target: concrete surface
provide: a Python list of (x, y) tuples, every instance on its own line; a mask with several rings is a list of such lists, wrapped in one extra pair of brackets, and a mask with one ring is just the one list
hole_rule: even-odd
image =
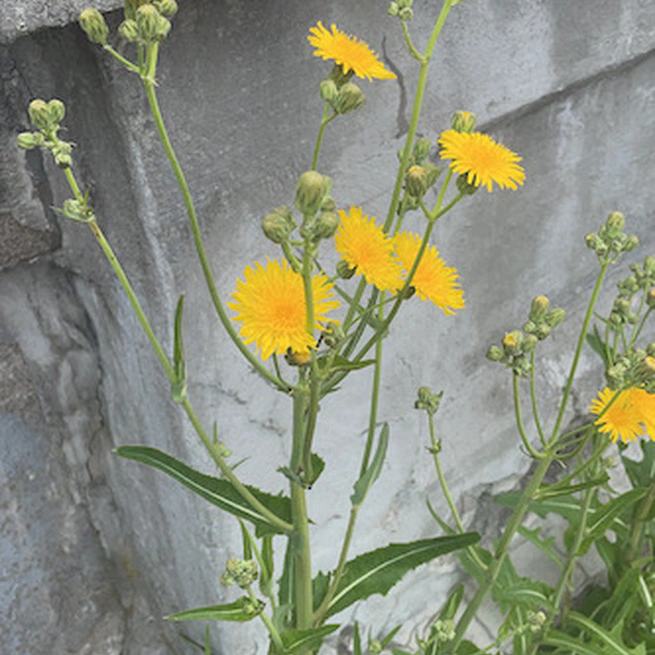
[[(33, 97), (64, 99), (79, 177), (91, 188), (100, 221), (129, 275), (160, 338), (170, 350), (172, 317), (179, 293), (186, 293), (186, 336), (191, 398), (206, 426), (217, 420), (220, 433), (237, 458), (254, 453), (240, 469), (243, 477), (276, 492), (286, 481), (272, 469), (288, 457), (289, 404), (246, 369), (214, 319), (179, 198), (138, 82), (89, 43), (76, 25), (63, 26), (86, 3), (22, 1), (0, 7), (0, 371), (0, 466), (2, 521), (0, 544), (0, 624), (14, 652), (47, 655), (94, 653), (156, 655), (189, 651), (162, 615), (232, 597), (217, 584), (223, 563), (240, 545), (236, 527), (163, 476), (112, 456), (115, 445), (146, 442), (212, 471), (178, 409), (169, 402), (167, 385), (111, 272), (84, 226), (64, 222), (52, 209), (69, 196), (60, 173), (42, 155), (13, 148), (14, 135), (27, 127), (25, 108)], [(426, 446), (425, 420), (412, 408), (416, 388), (423, 384), (446, 390), (439, 422), (446, 473), (471, 525), (494, 537), (501, 514), (483, 517), (475, 509), (480, 492), (517, 486), (530, 464), (520, 452), (513, 427), (509, 377), (484, 359), (485, 347), (525, 320), (531, 297), (543, 292), (569, 311), (569, 320), (546, 347), (539, 375), (544, 409), (552, 408), (565, 377), (576, 332), (595, 274), (595, 261), (581, 240), (614, 209), (622, 210), (644, 243), (632, 260), (654, 253), (655, 189), (652, 180), (654, 142), (655, 4), (641, 0), (577, 2), (478, 0), (455, 7), (436, 53), (419, 131), (434, 140), (456, 109), (476, 110), (485, 128), (523, 156), (528, 180), (521, 191), (476, 195), (438, 226), (434, 240), (445, 259), (460, 270), (468, 308), (451, 319), (421, 302), (411, 303), (394, 327), (386, 350), (381, 419), (390, 421), (392, 440), (383, 478), (362, 514), (352, 553), (435, 533), (424, 502), (442, 503)], [(246, 264), (276, 252), (260, 235), (259, 220), (273, 206), (291, 203), (296, 176), (308, 167), (322, 107), (315, 89), (329, 67), (313, 58), (305, 37), (309, 26), (321, 19), (366, 38), (398, 75), (397, 82), (363, 83), (368, 100), (365, 110), (330, 125), (318, 169), (332, 177), (338, 205), (360, 204), (378, 217), (386, 212), (396, 159), (409, 119), (407, 103), (416, 80), (416, 67), (403, 48), (402, 36), (381, 2), (255, 2), (195, 0), (184, 2), (162, 54), (158, 89), (166, 120), (192, 188), (220, 290), (227, 297)], [(364, 371), (345, 384), (346, 407), (325, 399), (316, 447), (329, 468), (309, 497), (316, 539), (315, 568), (333, 568), (364, 434), (370, 382)], [(403, 639), (430, 620), (425, 597), (439, 599), (460, 576), (454, 560), (446, 559), (419, 570), (389, 595), (356, 608), (354, 616), (376, 632), (407, 619)], [(261, 629), (252, 624), (222, 629), (216, 644), (224, 654), (263, 653)], [(583, 412), (601, 380), (597, 362), (586, 353), (580, 367), (582, 384), (570, 416)], [(439, 4), (416, 2), (412, 31), (423, 44)], [(532, 553), (521, 547), (516, 556), (528, 567)], [(121, 3), (107, 1), (94, 6), (111, 10)], [(120, 11), (107, 15), (117, 25)]]

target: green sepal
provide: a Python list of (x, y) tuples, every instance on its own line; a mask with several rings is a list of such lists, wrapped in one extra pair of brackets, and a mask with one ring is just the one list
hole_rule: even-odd
[(220, 621), (245, 622), (252, 620), (264, 609), (264, 605), (260, 600), (258, 606), (255, 611), (250, 611), (254, 602), (249, 598), (245, 596), (231, 603), (211, 606), (201, 607), (181, 612), (164, 617), (166, 620), (175, 621), (203, 620)]
[[(153, 448), (142, 446), (120, 446), (113, 451), (119, 456), (139, 462), (163, 471), (212, 504), (233, 515), (253, 523), (258, 537), (267, 534), (282, 534), (281, 530), (267, 521), (259, 512), (248, 504), (229, 481), (202, 474), (163, 452)], [(291, 508), (290, 499), (282, 495), (275, 496), (245, 484), (249, 492), (270, 511), (284, 521), (291, 523)]]
[(354, 485), (354, 492), (351, 496), (350, 499), (353, 506), (360, 506), (364, 501), (369, 490), (380, 474), (387, 450), (389, 437), (389, 427), (386, 422), (381, 430), (376, 451), (370, 464)]
[(320, 646), (324, 638), (339, 628), (339, 624), (330, 624), (322, 626), (303, 630), (292, 630), (284, 632), (280, 635), (285, 651), (285, 655), (293, 653), (301, 649), (312, 651)]
[(477, 543), (481, 537), (476, 533), (467, 533), (459, 535), (427, 539), (401, 544), (393, 544), (361, 555), (348, 562), (335, 594), (327, 609), (326, 616), (334, 615), (357, 601), (374, 594), (386, 594), (407, 572), (440, 556)]

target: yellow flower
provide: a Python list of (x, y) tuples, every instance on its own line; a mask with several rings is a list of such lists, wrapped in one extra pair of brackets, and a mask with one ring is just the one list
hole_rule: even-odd
[(370, 82), (373, 78), (384, 79), (395, 79), (396, 75), (386, 69), (383, 63), (379, 61), (374, 51), (364, 42), (353, 36), (348, 35), (342, 32), (333, 24), (329, 32), (319, 20), (315, 27), (310, 28), (309, 42), (316, 48), (314, 55), (325, 60), (332, 60), (343, 69), (343, 73), (347, 74), (351, 71), (360, 78), (367, 78)]
[(460, 132), (452, 129), (444, 132), (438, 140), (441, 150), (441, 158), (452, 160), (450, 166), (454, 172), (462, 175), (466, 174), (468, 183), (477, 186), (486, 186), (491, 193), (493, 181), (501, 188), (508, 187), (515, 190), (518, 185), (522, 185), (525, 178), (524, 170), (519, 163), (522, 158), (504, 146), (497, 143), (488, 135), (477, 132), (470, 133)]
[(619, 437), (623, 442), (634, 441), (640, 434), (649, 434), (650, 438), (655, 440), (655, 395), (649, 394), (643, 389), (637, 388), (631, 388), (620, 392), (618, 397), (609, 405), (616, 392), (606, 388), (599, 392), (598, 398), (593, 401), (590, 407), (590, 412), (596, 415), (603, 414), (595, 422), (601, 432), (608, 434), (615, 443)]
[[(428, 245), (418, 266), (411, 283), (416, 290), (416, 295), (422, 300), (430, 300), (447, 315), (451, 315), (465, 306), (463, 292), (458, 283), (458, 274), (455, 268), (448, 267), (440, 257), (438, 252), (434, 246)], [(418, 234), (403, 232), (394, 237), (395, 251), (406, 275), (410, 271), (420, 247), (421, 239)]]
[[(283, 355), (288, 349), (300, 353), (305, 353), (315, 346), (315, 340), (308, 332), (306, 322), (306, 303), (302, 276), (291, 269), (286, 261), (268, 260), (265, 267), (258, 263), (246, 267), (244, 273), (245, 281), (237, 280), (237, 290), (232, 295), (234, 301), (226, 304), (237, 313), (234, 320), (241, 323), (240, 334), (246, 344), (255, 343), (264, 361), (274, 353)], [(315, 275), (312, 280), (315, 320), (315, 328), (320, 329), (326, 320), (325, 314), (339, 306), (338, 302), (333, 300), (332, 285), (324, 275)]]
[(375, 222), (375, 218), (364, 215), (361, 207), (351, 207), (349, 214), (339, 209), (340, 224), (335, 236), (335, 246), (337, 251), (347, 263), (358, 274), (364, 275), (366, 281), (381, 290), (397, 290), (402, 286), (401, 269), (393, 253), (393, 242)]

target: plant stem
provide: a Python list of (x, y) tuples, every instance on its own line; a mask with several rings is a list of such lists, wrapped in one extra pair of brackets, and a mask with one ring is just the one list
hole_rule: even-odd
[[(311, 564), (311, 556), (308, 521), (306, 506), (305, 490), (299, 482), (292, 481), (290, 485), (293, 528), (293, 532), (290, 536), (293, 556), (293, 567), (294, 595), (296, 614), (296, 629), (302, 630), (311, 628), (313, 616), (313, 602)], [(301, 382), (296, 388), (293, 399), (293, 443), (291, 463), (291, 472), (297, 472), (302, 465), (302, 461), (304, 449), (305, 423), (305, 415), (307, 407), (307, 386)], [(304, 655), (308, 651), (303, 650), (299, 655)]]
[(476, 615), (482, 603), (493, 586), (499, 574), (508, 552), (510, 543), (518, 528), (521, 524), (530, 504), (534, 497), (553, 459), (552, 453), (547, 452), (539, 462), (527, 486), (522, 493), (518, 503), (509, 520), (487, 572), (487, 577), (480, 585), (457, 624), (455, 638), (447, 644), (445, 653), (456, 653), (472, 620)]
[(141, 74), (141, 68), (137, 65), (127, 59), (122, 55), (115, 50), (111, 45), (105, 44), (102, 48), (115, 58), (126, 68), (130, 71), (134, 73)]
[(533, 349), (531, 356), (530, 379), (530, 398), (533, 417), (538, 434), (543, 447), (547, 445), (545, 436), (540, 419), (539, 414), (536, 392), (535, 377), (535, 354)]
[[(269, 633), (277, 649), (280, 654), (284, 652), (284, 646), (278, 631), (268, 615), (263, 610), (259, 615), (259, 616)], [(256, 607), (259, 602), (255, 594), (249, 585), (246, 590), (250, 599)]]
[(639, 505), (632, 521), (629, 544), (628, 550), (626, 554), (626, 563), (629, 566), (639, 553), (642, 541), (646, 520), (655, 502), (655, 480), (650, 485), (646, 494), (641, 501)]
[(239, 337), (226, 312), (218, 292), (208, 260), (200, 232), (199, 224), (190, 191), (185, 177), (167, 132), (160, 109), (155, 89), (154, 73), (156, 65), (156, 53), (155, 44), (149, 47), (146, 67), (148, 72), (143, 79), (143, 83), (154, 120), (156, 124), (160, 139), (175, 176), (182, 195), (189, 220), (197, 253), (211, 298), (220, 321), (229, 337), (249, 363), (256, 369), (258, 373), (280, 390), (288, 392), (287, 386), (275, 375), (265, 367), (262, 363), (247, 347)]
[(603, 263), (590, 299), (579, 337), (574, 357), (559, 410), (552, 433), (550, 442), (551, 446), (558, 439), (558, 435), (571, 391), (573, 382), (590, 323), (593, 316), (593, 311), (610, 262), (605, 261)]
[(312, 161), (312, 169), (314, 172), (317, 168), (318, 159), (321, 147), (325, 129), (327, 126), (337, 115), (335, 112), (332, 116), (328, 116), (330, 108), (330, 104), (326, 103), (317, 137), (315, 148)]
[(543, 453), (538, 452), (530, 443), (525, 428), (522, 416), (520, 400), (519, 380), (519, 376), (515, 371), (513, 374), (513, 393), (515, 414), (516, 424), (523, 444), (532, 458), (539, 459), (543, 457)]

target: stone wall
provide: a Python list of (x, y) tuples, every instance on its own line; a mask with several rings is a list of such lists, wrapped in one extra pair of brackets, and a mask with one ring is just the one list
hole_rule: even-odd
[[(71, 21), (85, 2), (22, 0), (0, 6), (0, 572), (0, 620), (7, 651), (35, 655), (92, 654), (161, 655), (189, 650), (162, 615), (226, 598), (216, 578), (240, 542), (234, 524), (164, 477), (111, 454), (119, 444), (146, 443), (212, 471), (188, 424), (168, 399), (168, 387), (128, 304), (90, 234), (83, 226), (64, 221), (52, 210), (69, 196), (62, 176), (41, 153), (16, 150), (15, 135), (27, 127), (26, 106), (35, 97), (63, 99), (80, 177), (90, 186), (101, 223), (131, 279), (160, 338), (170, 350), (172, 317), (178, 295), (186, 293), (186, 336), (191, 398), (206, 426), (217, 420), (220, 434), (238, 458), (254, 453), (240, 469), (242, 477), (277, 492), (286, 481), (272, 469), (288, 458), (289, 405), (246, 368), (216, 322), (193, 249), (182, 204), (138, 82), (90, 43)], [(644, 245), (635, 258), (654, 251), (655, 187), (652, 183), (655, 135), (655, 5), (647, 1), (474, 0), (454, 8), (435, 55), (419, 132), (434, 139), (456, 109), (474, 110), (485, 129), (523, 155), (528, 180), (519, 192), (478, 193), (436, 228), (435, 241), (445, 259), (461, 271), (467, 310), (447, 319), (433, 307), (413, 302), (394, 327), (386, 349), (381, 419), (390, 422), (392, 439), (383, 478), (363, 512), (352, 552), (364, 552), (384, 540), (399, 541), (435, 534), (424, 502), (442, 503), (428, 456), (424, 420), (412, 407), (416, 388), (422, 384), (446, 390), (440, 421), (446, 474), (471, 526), (493, 537), (501, 514), (487, 498), (492, 491), (517, 486), (530, 464), (520, 452), (513, 427), (508, 376), (483, 358), (487, 345), (524, 320), (531, 297), (543, 292), (569, 311), (569, 320), (548, 346), (539, 375), (544, 409), (552, 407), (565, 380), (576, 332), (597, 269), (581, 239), (615, 209), (623, 210)], [(318, 19), (366, 38), (398, 75), (398, 81), (366, 84), (366, 109), (330, 126), (319, 169), (332, 177), (339, 206), (355, 204), (380, 217), (386, 210), (417, 71), (383, 2), (185, 0), (162, 54), (158, 88), (166, 120), (192, 187), (219, 288), (227, 296), (246, 264), (275, 253), (259, 233), (259, 219), (274, 206), (291, 203), (296, 176), (308, 167), (321, 111), (317, 88), (327, 66), (312, 57), (305, 34)], [(316, 447), (329, 468), (309, 498), (317, 545), (315, 567), (333, 568), (364, 435), (370, 379), (364, 371), (346, 384), (347, 407), (325, 399)], [(425, 625), (438, 600), (459, 577), (455, 561), (447, 558), (417, 572), (386, 598), (374, 598), (354, 613), (376, 632), (403, 620)], [(264, 653), (258, 625), (223, 629), (214, 642), (225, 654)], [(586, 353), (580, 369), (582, 385), (570, 418), (582, 412), (602, 379), (595, 360)], [(416, 1), (415, 39), (423, 44), (440, 3)], [(113, 26), (119, 22), (118, 1), (97, 1)], [(533, 553), (522, 548), (518, 560), (529, 567)]]

